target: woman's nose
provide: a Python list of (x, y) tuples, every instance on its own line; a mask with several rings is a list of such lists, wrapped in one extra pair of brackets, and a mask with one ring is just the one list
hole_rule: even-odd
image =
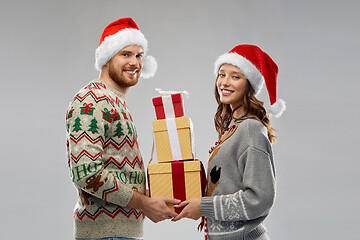
[(229, 86), (229, 79), (226, 75), (226, 77), (224, 77), (218, 80), (220, 80), (220, 86)]

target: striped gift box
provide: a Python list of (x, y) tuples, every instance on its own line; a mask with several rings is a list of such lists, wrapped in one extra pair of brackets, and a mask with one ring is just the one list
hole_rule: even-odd
[[(205, 191), (206, 181), (205, 172), (201, 161), (197, 160), (190, 160), (186, 161), (175, 161), (167, 163), (154, 163), (148, 165), (148, 183), (151, 197), (166, 197), (178, 199), (182, 201), (192, 198), (199, 198), (203, 196)], [(180, 213), (182, 209), (176, 209), (172, 206), (168, 206), (175, 212)]]

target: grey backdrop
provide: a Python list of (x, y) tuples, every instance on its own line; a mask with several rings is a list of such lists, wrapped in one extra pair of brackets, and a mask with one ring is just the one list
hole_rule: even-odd
[[(216, 106), (213, 96), (214, 77), (212, 73), (215, 58), (240, 43), (257, 44), (270, 54), (280, 67), (278, 79), (278, 95), (286, 101), (288, 109), (281, 118), (272, 120), (278, 135), (278, 142), (274, 146), (278, 182), (276, 203), (265, 223), (272, 239), (291, 240), (314, 239), (357, 239), (359, 223), (359, 159), (358, 155), (359, 135), (359, 43), (359, 1), (311, 0), (293, 1), (289, 0), (179, 1), (139, 1), (49, 0), (25, 1), (1, 0), (0, 14), (1, 90), (1, 177), (1, 239), (72, 239), (72, 213), (77, 195), (70, 180), (65, 152), (65, 113), (69, 102), (78, 89), (99, 75), (94, 69), (94, 53), (102, 30), (108, 23), (121, 17), (132, 16), (149, 41), (150, 54), (156, 57), (159, 67), (155, 78), (141, 81), (129, 92), (127, 101), (135, 121), (140, 137), (140, 145), (145, 163), (149, 159), (152, 142), (152, 122), (155, 118), (151, 98), (156, 96), (155, 87), (167, 90), (186, 90), (192, 95), (185, 102), (186, 113), (194, 121), (197, 155), (206, 166), (208, 150), (217, 139), (212, 120)], [(203, 234), (196, 231), (198, 221), (186, 220), (174, 223), (168, 221), (157, 224), (145, 220), (145, 239), (202, 239)], [(259, 99), (269, 102), (264, 90)]]

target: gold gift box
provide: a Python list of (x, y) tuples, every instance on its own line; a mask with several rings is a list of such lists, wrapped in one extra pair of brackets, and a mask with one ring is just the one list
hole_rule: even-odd
[(192, 144), (190, 124), (190, 117), (180, 117), (178, 118), (173, 118), (176, 124), (178, 139), (180, 146), (181, 151), (182, 159), (173, 159), (172, 151), (170, 143), (169, 135), (167, 127), (166, 119), (162, 120), (153, 120), (153, 129), (155, 137), (156, 150), (157, 156), (157, 160), (160, 164), (160, 162), (170, 162), (176, 160), (188, 160), (194, 158), (192, 150)]
[[(149, 188), (151, 197), (166, 197), (178, 199), (183, 201), (187, 199), (196, 198), (202, 197), (205, 187), (206, 181), (204, 169), (201, 161), (197, 160), (191, 160), (189, 161), (177, 161), (166, 163), (154, 163), (148, 165), (148, 170)], [(183, 164), (183, 170), (182, 174), (178, 175), (179, 172), (173, 172), (174, 167), (178, 166), (179, 164)], [(170, 208), (174, 211), (179, 213), (182, 209), (175, 209), (171, 204)]]

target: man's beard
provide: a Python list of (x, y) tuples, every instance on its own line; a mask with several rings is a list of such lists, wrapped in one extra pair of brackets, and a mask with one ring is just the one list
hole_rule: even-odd
[[(138, 70), (136, 79), (126, 80), (128, 79), (124, 76), (123, 69), (119, 69), (113, 65), (110, 65), (109, 68), (109, 75), (111, 79), (115, 82), (121, 87), (125, 87), (127, 88), (136, 85), (138, 81), (140, 74), (140, 73)], [(137, 69), (139, 68), (134, 68)]]

